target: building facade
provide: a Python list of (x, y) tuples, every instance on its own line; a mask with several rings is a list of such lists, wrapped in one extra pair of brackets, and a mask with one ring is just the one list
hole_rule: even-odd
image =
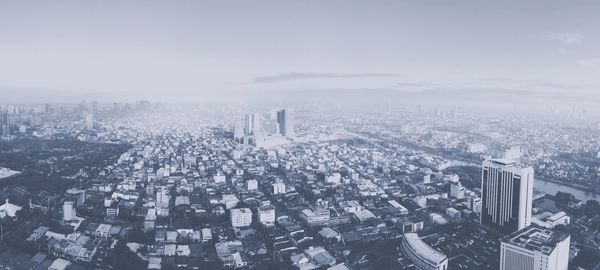
[(500, 270), (568, 270), (570, 242), (570, 236), (565, 233), (544, 228), (534, 225), (511, 234), (501, 239), (500, 266)]
[(491, 159), (483, 162), (482, 175), (482, 206), (480, 220), (481, 224), (498, 230), (505, 233), (511, 233), (524, 228), (531, 224), (531, 218), (533, 195), (533, 168), (529, 167), (525, 168), (519, 167), (513, 160), (499, 159)]
[(417, 269), (424, 270), (446, 270), (448, 267), (448, 259), (446, 255), (432, 248), (421, 240), (417, 233), (406, 233), (403, 237), (401, 245), (401, 249), (403, 254), (407, 257), (413, 262)]

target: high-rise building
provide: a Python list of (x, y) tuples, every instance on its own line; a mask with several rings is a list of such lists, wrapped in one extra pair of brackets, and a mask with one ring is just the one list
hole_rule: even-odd
[(10, 134), (10, 124), (9, 117), (8, 113), (1, 113), (0, 116), (0, 135), (5, 136), (9, 136)]
[(534, 177), (533, 172), (533, 168), (529, 167), (525, 168), (518, 166), (515, 161), (504, 159), (491, 159), (483, 162), (482, 177), (482, 207), (480, 219), (481, 224), (495, 228), (505, 233), (511, 233), (529, 226), (531, 222)]
[(94, 117), (93, 113), (89, 112), (87, 113), (86, 113), (85, 117), (86, 129), (90, 130), (94, 129), (95, 124), (94, 123)]
[(500, 264), (500, 270), (568, 270), (570, 243), (570, 236), (563, 232), (551, 230), (534, 225), (513, 233), (501, 239)]
[(246, 208), (236, 208), (230, 210), (231, 218), (231, 223), (232, 227), (246, 227), (251, 225), (252, 221), (252, 213), (250, 209)]
[(293, 113), (288, 109), (282, 109), (278, 111), (277, 112), (277, 122), (278, 130), (282, 136), (287, 137), (294, 137), (294, 120)]
[(95, 128), (95, 120), (97, 108), (97, 101), (93, 101), (91, 106), (85, 116), (86, 128), (89, 130), (91, 130)]
[(246, 114), (244, 120), (244, 132), (246, 136), (250, 135), (254, 135), (260, 133), (260, 115), (256, 114)]
[(63, 205), (63, 220), (68, 221), (74, 220), (76, 216), (76, 212), (75, 208), (74, 203), (73, 201), (65, 201)]
[(236, 123), (233, 128), (233, 131), (234, 139), (236, 142), (240, 142), (243, 140), (244, 132), (245, 132), (241, 125), (242, 124)]

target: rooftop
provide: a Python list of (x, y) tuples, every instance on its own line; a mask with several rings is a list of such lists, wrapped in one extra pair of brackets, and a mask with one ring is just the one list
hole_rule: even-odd
[(404, 241), (407, 241), (408, 243), (414, 250), (417, 253), (423, 258), (428, 260), (435, 264), (436, 264), (446, 259), (446, 255), (434, 249), (421, 240), (417, 233), (405, 233), (404, 236)]
[(533, 251), (539, 251), (545, 254), (550, 254), (556, 248), (557, 244), (569, 237), (569, 234), (562, 232), (548, 229), (533, 225), (531, 226), (511, 234), (505, 237), (501, 240), (503, 243), (507, 243), (521, 247)]

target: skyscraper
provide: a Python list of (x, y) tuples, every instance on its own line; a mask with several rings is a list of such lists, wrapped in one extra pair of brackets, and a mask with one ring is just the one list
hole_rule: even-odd
[(482, 177), (482, 197), (481, 224), (495, 228), (505, 233), (511, 233), (524, 228), (531, 224), (531, 219), (533, 191), (533, 168), (530, 167), (524, 168), (518, 166), (515, 161), (503, 159), (491, 159), (483, 162)]
[(282, 109), (278, 111), (277, 112), (277, 119), (278, 129), (281, 135), (285, 137), (293, 137), (294, 135), (294, 122), (293, 113), (288, 109)]
[(9, 115), (6, 113), (1, 113), (0, 116), (0, 135), (5, 136), (9, 136), (10, 134), (10, 126)]
[(501, 239), (500, 264), (500, 270), (568, 270), (570, 242), (570, 236), (563, 232), (546, 229), (534, 225), (513, 233)]
[(247, 114), (245, 115), (244, 124), (244, 132), (246, 136), (250, 135), (254, 135), (260, 133), (260, 116), (257, 114)]

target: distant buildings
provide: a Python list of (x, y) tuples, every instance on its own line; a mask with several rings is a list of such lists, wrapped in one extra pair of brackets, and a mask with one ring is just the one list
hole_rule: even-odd
[(277, 112), (277, 125), (278, 131), (282, 136), (287, 137), (293, 137), (295, 136), (294, 127), (294, 120), (293, 113), (288, 109), (282, 109), (278, 111)]
[(432, 248), (424, 242), (421, 239), (416, 233), (406, 233), (403, 237), (401, 245), (401, 249), (404, 255), (411, 259), (411, 260), (419, 270), (446, 270), (448, 266), (448, 260), (447, 256), (436, 250)]
[(246, 208), (233, 208), (235, 209), (231, 209), (231, 223), (232, 227), (246, 227), (251, 225), (252, 221), (252, 213), (250, 209)]
[(569, 261), (570, 236), (562, 232), (545, 229), (534, 225), (513, 233), (501, 239), (500, 270), (567, 270)]
[(503, 159), (492, 159), (483, 162), (482, 179), (482, 201), (481, 224), (495, 228), (506, 233), (510, 233), (525, 228), (531, 224), (531, 218), (533, 195), (533, 167), (523, 168), (516, 165), (515, 161)]

